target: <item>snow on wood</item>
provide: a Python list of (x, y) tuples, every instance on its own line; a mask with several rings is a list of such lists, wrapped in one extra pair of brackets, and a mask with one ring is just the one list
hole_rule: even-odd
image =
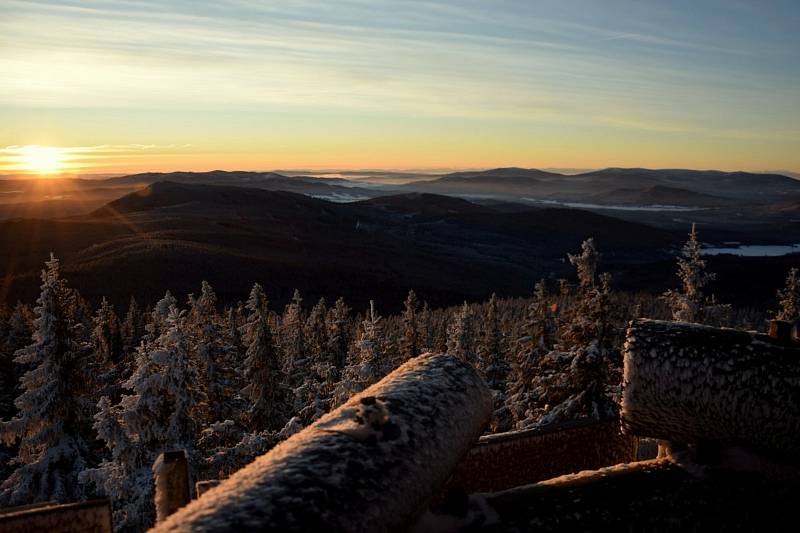
[(456, 464), (477, 439), (490, 418), (492, 405), (490, 391), (472, 367), (450, 356), (426, 354), (409, 361), (383, 379), (275, 448), (157, 526), (154, 531), (244, 531), (268, 529), (278, 531), (353, 531), (377, 532), (402, 529), (423, 511), (445, 482)]
[(800, 451), (800, 344), (775, 341), (768, 336), (754, 333), (689, 324), (639, 319), (632, 322), (628, 331), (624, 351), (624, 390), (622, 402), (623, 429), (632, 434), (686, 443), (706, 442), (745, 446), (761, 452), (786, 455)]

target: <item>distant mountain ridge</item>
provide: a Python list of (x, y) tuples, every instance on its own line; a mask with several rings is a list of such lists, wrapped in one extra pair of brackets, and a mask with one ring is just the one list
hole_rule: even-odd
[(754, 204), (778, 201), (792, 195), (800, 194), (800, 181), (784, 175), (708, 170), (624, 168), (611, 168), (571, 175), (513, 167), (471, 172), (448, 173), (434, 180), (417, 182), (406, 185), (407, 189), (425, 192), (462, 195), (487, 195), (527, 197), (573, 201), (585, 201), (600, 197), (611, 203), (624, 201), (635, 193), (661, 204), (656, 196), (663, 193), (667, 197), (676, 196), (676, 190), (686, 191), (680, 194), (686, 197), (694, 193), (702, 205), (731, 205), (731, 200)]

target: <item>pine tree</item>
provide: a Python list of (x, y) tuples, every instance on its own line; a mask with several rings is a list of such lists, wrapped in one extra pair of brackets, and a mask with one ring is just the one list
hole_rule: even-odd
[(283, 370), (288, 379), (289, 384), (293, 388), (302, 384), (305, 377), (305, 340), (303, 334), (304, 319), (302, 307), (302, 300), (299, 291), (295, 290), (291, 302), (286, 306), (281, 320), (279, 342), (283, 359)]
[(315, 364), (321, 362), (332, 362), (331, 357), (328, 351), (329, 345), (327, 337), (328, 333), (326, 325), (327, 309), (325, 299), (321, 298), (318, 302), (311, 310), (305, 322), (303, 330), (303, 336), (305, 340), (305, 346), (306, 356)]
[(145, 334), (145, 318), (134, 297), (131, 297), (130, 303), (124, 319), (121, 325), (121, 331), (123, 343), (123, 353), (127, 356), (135, 351)]
[(479, 365), (491, 390), (504, 391), (506, 387), (506, 382), (508, 375), (508, 366), (504, 356), (503, 335), (500, 329), (500, 319), (496, 294), (493, 293), (488, 303), (479, 353)]
[(706, 262), (701, 255), (701, 246), (695, 224), (693, 224), (689, 237), (683, 248), (681, 255), (678, 259), (678, 276), (681, 281), (681, 289), (668, 291), (662, 295), (672, 310), (673, 320), (679, 322), (688, 322), (703, 323), (718, 316), (726, 311), (725, 307), (718, 306), (715, 301), (711, 301), (704, 295), (704, 290), (709, 283), (715, 279), (715, 274), (706, 271)]
[(418, 314), (419, 302), (414, 291), (410, 290), (404, 304), (404, 310), (402, 316), (402, 323), (403, 329), (400, 344), (400, 351), (401, 363), (420, 354), (420, 343), (418, 319)]
[(137, 438), (138, 444), (148, 451), (152, 459), (163, 450), (180, 448), (193, 451), (195, 439), (199, 431), (196, 415), (198, 409), (204, 400), (197, 373), (191, 364), (191, 343), (186, 333), (185, 314), (172, 304), (163, 326), (163, 332), (152, 342), (141, 346), (137, 354), (137, 367), (133, 374), (123, 386), (133, 394), (123, 396), (121, 403), (123, 420)]
[(504, 354), (503, 335), (500, 329), (500, 321), (497, 298), (494, 292), (488, 303), (479, 353), (479, 365), (486, 379), (487, 384), (492, 392), (494, 403), (494, 412), (492, 422), (492, 431), (497, 432), (508, 431), (511, 421), (510, 412), (506, 406), (506, 391), (509, 368)]
[(779, 320), (792, 321), (796, 321), (800, 320), (800, 272), (797, 268), (791, 268), (787, 276), (784, 289), (778, 292), (780, 310), (776, 318)]
[(268, 320), (268, 302), (261, 286), (255, 283), (246, 306), (249, 313), (242, 332), (247, 347), (243, 374), (247, 384), (242, 393), (250, 401), (250, 407), (247, 413), (247, 422), (251, 430), (260, 431), (266, 429), (274, 430), (282, 427), (286, 417), (285, 408), (285, 392), (282, 387), (284, 377)]
[(210, 284), (203, 280), (200, 297), (190, 299), (191, 306), (187, 321), (187, 328), (191, 336), (191, 362), (200, 379), (203, 391), (208, 403), (202, 411), (204, 424), (224, 420), (232, 416), (235, 410), (233, 399), (233, 360), (235, 356), (235, 349), (226, 336), (226, 332), (216, 308), (217, 298)]
[(337, 383), (334, 395), (334, 405), (340, 405), (352, 396), (378, 381), (386, 374), (387, 370), (383, 356), (386, 344), (382, 322), (382, 318), (375, 311), (374, 302), (370, 300), (370, 307), (366, 317), (363, 321), (360, 335), (348, 359), (348, 364), (343, 371), (341, 381)]
[(346, 361), (349, 347), (351, 343), (350, 320), (350, 309), (346, 304), (343, 298), (338, 298), (333, 308), (329, 310), (327, 319), (328, 339), (328, 352), (331, 354), (332, 362), (337, 369), (342, 369)]
[(521, 428), (531, 425), (534, 420), (534, 411), (538, 398), (534, 391), (534, 380), (540, 360), (551, 349), (552, 331), (554, 329), (553, 318), (550, 312), (549, 296), (543, 279), (535, 285), (533, 298), (527, 308), (525, 322), (523, 328), (523, 335), (517, 342), (516, 350), (513, 355), (510, 378), (508, 385), (508, 401), (511, 417), (516, 427)]
[(576, 268), (578, 276), (578, 295), (562, 326), (557, 350), (550, 351), (540, 359), (534, 372), (531, 395), (536, 399), (537, 407), (517, 426), (546, 425), (560, 421), (586, 417), (602, 418), (616, 415), (616, 396), (619, 391), (619, 358), (611, 351), (610, 298), (610, 275), (604, 274), (598, 278), (596, 272), (600, 257), (591, 238), (582, 243), (582, 253), (577, 256), (569, 255), (570, 261)]
[(426, 301), (424, 302), (421, 310), (418, 314), (418, 327), (419, 349), (420, 353), (435, 351), (434, 344), (433, 322), (432, 321), (431, 312)]
[(122, 334), (119, 320), (113, 308), (104, 297), (95, 315), (91, 338), (91, 356), (88, 362), (88, 366), (93, 384), (92, 388), (94, 391), (93, 397), (96, 402), (102, 394), (109, 395), (118, 400), (120, 392), (119, 387), (123, 345)]
[(475, 344), (475, 338), (473, 324), (473, 318), (469, 306), (465, 302), (455, 316), (448, 329), (447, 346), (447, 353), (452, 356), (473, 365), (476, 363)]
[(77, 474), (87, 466), (87, 445), (80, 432), (83, 425), (81, 387), (85, 383), (77, 353), (78, 348), (74, 339), (74, 324), (68, 319), (67, 298), (69, 291), (61, 277), (59, 261), (52, 256), (42, 272), (41, 293), (37, 301), (32, 344), (19, 352), (15, 360), (21, 364), (30, 364), (34, 367), (23, 375), (21, 384), (23, 391), (15, 403), (19, 411), (17, 416), (0, 424), (0, 438), (9, 445), (19, 441), (19, 451), (15, 462), (21, 466), (0, 486), (0, 502), (4, 505), (16, 505), (48, 500), (67, 501), (82, 499), (83, 493), (77, 481)]
[(24, 373), (33, 368), (32, 364), (21, 364), (15, 361), (16, 355), (18, 351), (32, 344), (33, 324), (34, 318), (31, 309), (26, 305), (18, 302), (8, 317), (2, 344), (0, 344), (0, 359), (2, 359), (3, 371), (0, 393), (0, 404), (3, 408), (0, 412), (0, 420), (11, 418), (16, 414), (17, 410), (13, 402), (20, 392), (20, 380)]
[(198, 465), (196, 443), (199, 436), (198, 412), (204, 400), (197, 373), (191, 362), (191, 344), (187, 331), (185, 314), (176, 307), (173, 299), (167, 297), (158, 304), (153, 316), (160, 318), (167, 314), (159, 324), (160, 334), (155, 339), (148, 335), (136, 351), (136, 369), (123, 386), (130, 393), (123, 396), (119, 404), (113, 405), (107, 397), (100, 398), (94, 428), (111, 452), (111, 457), (96, 468), (85, 471), (80, 480), (87, 486), (93, 486), (95, 491), (113, 498), (115, 528), (119, 531), (141, 531), (151, 527), (154, 519), (152, 464), (158, 454), (166, 450), (183, 449), (188, 451), (193, 470)]

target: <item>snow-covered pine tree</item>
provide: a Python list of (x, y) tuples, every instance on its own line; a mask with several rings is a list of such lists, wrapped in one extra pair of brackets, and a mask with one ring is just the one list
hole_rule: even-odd
[(504, 351), (504, 339), (500, 327), (500, 319), (496, 294), (493, 293), (488, 303), (485, 317), (479, 350), (479, 366), (493, 395), (494, 403), (494, 413), (492, 421), (492, 431), (497, 432), (507, 431), (510, 427), (510, 413), (507, 407), (506, 390), (509, 370)]
[(382, 325), (382, 318), (375, 311), (374, 302), (370, 300), (370, 308), (362, 324), (360, 335), (348, 357), (348, 363), (343, 371), (341, 380), (336, 385), (334, 395), (334, 406), (340, 405), (352, 396), (380, 380), (386, 373), (388, 369), (383, 357), (386, 342)]
[(113, 308), (106, 298), (102, 298), (100, 306), (97, 311), (94, 318), (94, 326), (92, 332), (92, 343), (95, 356), (110, 363), (115, 363), (120, 360), (122, 353), (122, 334), (119, 320)]
[(186, 449), (193, 464), (197, 465), (196, 442), (199, 436), (198, 411), (205, 401), (196, 370), (191, 363), (191, 343), (187, 331), (185, 313), (178, 309), (169, 294), (156, 307), (153, 316), (161, 319), (157, 325), (161, 333), (154, 339), (149, 334), (136, 351), (136, 370), (122, 386), (132, 393), (124, 395), (118, 405), (113, 406), (107, 398), (102, 398), (98, 405), (99, 411), (95, 417), (95, 429), (111, 451), (111, 458), (81, 476), (84, 483), (93, 486), (99, 493), (111, 496), (114, 503), (115, 525), (121, 531), (141, 531), (151, 526), (154, 518), (152, 464), (158, 454), (168, 450)]
[(552, 334), (554, 327), (554, 318), (550, 311), (550, 299), (544, 279), (535, 284), (533, 298), (528, 306), (522, 332), (523, 336), (517, 341), (516, 348), (512, 355), (511, 371), (507, 389), (509, 411), (514, 425), (518, 428), (528, 427), (535, 422), (534, 411), (538, 398), (534, 392), (534, 380), (540, 360), (552, 347)]
[(154, 460), (156, 455), (167, 449), (185, 449), (191, 453), (199, 430), (196, 413), (205, 400), (197, 372), (191, 363), (191, 342), (187, 333), (185, 313), (172, 304), (165, 320), (163, 331), (152, 343), (143, 344), (137, 352), (137, 367), (133, 374), (123, 386), (134, 394), (124, 395), (121, 404), (123, 421), (135, 437), (139, 446), (148, 452), (148, 458)]
[(241, 328), (245, 322), (245, 310), (243, 302), (239, 302), (236, 306), (231, 307), (227, 309), (225, 324), (227, 328), (227, 333), (229, 341), (235, 350), (240, 353), (244, 353), (244, 346), (241, 332)]
[(475, 342), (475, 334), (472, 314), (468, 304), (465, 302), (456, 313), (448, 328), (447, 345), (447, 353), (452, 356), (473, 365), (476, 363)]
[(123, 343), (121, 327), (119, 320), (113, 308), (107, 300), (103, 298), (94, 318), (94, 323), (91, 336), (91, 355), (88, 362), (89, 375), (92, 380), (93, 397), (94, 403), (103, 395), (108, 395), (118, 401), (120, 396), (120, 377), (122, 369)]
[(328, 349), (335, 367), (340, 370), (344, 367), (348, 354), (348, 350), (352, 340), (350, 316), (351, 309), (346, 304), (343, 298), (338, 298), (333, 308), (330, 309), (326, 320), (328, 344)]
[(23, 393), (15, 401), (19, 413), (11, 420), (0, 423), (0, 438), (8, 444), (19, 443), (19, 451), (15, 462), (20, 465), (0, 487), (0, 505), (17, 505), (50, 500), (61, 501), (80, 500), (84, 495), (76, 476), (88, 465), (88, 449), (80, 428), (84, 427), (81, 388), (86, 382), (79, 360), (77, 343), (74, 338), (75, 326), (68, 317), (67, 296), (70, 292), (60, 274), (60, 263), (52, 255), (42, 273), (41, 293), (37, 301), (32, 344), (18, 352), (15, 360), (20, 364), (34, 366), (24, 374), (21, 381)]
[(706, 263), (701, 254), (702, 247), (698, 239), (696, 225), (692, 223), (692, 229), (678, 259), (678, 276), (681, 282), (681, 288), (677, 290), (670, 290), (664, 293), (663, 297), (672, 311), (673, 320), (677, 322), (692, 322), (699, 323), (718, 322), (722, 321), (729, 310), (729, 306), (720, 306), (713, 298), (709, 299), (705, 295), (704, 290), (709, 283), (715, 279), (715, 274), (706, 271)]
[(13, 417), (17, 412), (14, 401), (20, 391), (19, 386), (20, 379), (25, 372), (33, 368), (32, 364), (20, 364), (14, 360), (18, 351), (30, 345), (32, 341), (34, 315), (27, 305), (18, 302), (8, 317), (4, 335), (0, 347), (0, 357), (3, 367), (2, 381), (0, 384), (0, 421)]
[(190, 299), (190, 308), (186, 325), (192, 340), (192, 363), (200, 379), (207, 403), (202, 411), (204, 416), (203, 423), (205, 425), (233, 417), (235, 410), (233, 390), (233, 367), (236, 351), (226, 334), (227, 332), (216, 309), (217, 297), (209, 282), (202, 281), (200, 297)]
[(283, 386), (284, 376), (268, 319), (268, 302), (260, 284), (255, 284), (245, 305), (249, 313), (242, 329), (246, 350), (246, 358), (243, 364), (243, 374), (246, 385), (242, 392), (250, 404), (246, 417), (247, 425), (251, 431), (274, 430), (281, 428), (286, 419), (286, 392)]
[(121, 324), (121, 332), (123, 344), (123, 353), (126, 357), (133, 354), (144, 336), (146, 322), (144, 314), (140, 308), (135, 298), (131, 297), (130, 303), (124, 319)]
[(404, 309), (402, 315), (402, 325), (403, 329), (400, 344), (400, 356), (403, 362), (420, 354), (419, 319), (418, 315), (419, 301), (414, 291), (410, 290), (404, 304)]
[(281, 318), (279, 333), (279, 341), (283, 362), (283, 370), (292, 389), (302, 384), (305, 378), (305, 367), (306, 363), (305, 342), (303, 331), (305, 320), (302, 305), (302, 299), (298, 290), (295, 290), (291, 302), (287, 305)]
[(321, 298), (314, 306), (309, 313), (303, 328), (304, 334), (306, 356), (315, 364), (322, 361), (331, 362), (331, 357), (328, 351), (329, 344), (328, 343), (326, 322), (327, 310), (325, 299)]
[(167, 320), (173, 308), (177, 307), (177, 301), (172, 295), (168, 289), (164, 297), (158, 301), (152, 311), (149, 322), (145, 325), (145, 332), (144, 341), (151, 342), (156, 339), (165, 331), (168, 326)]
[(433, 323), (430, 310), (427, 302), (423, 302), (421, 310), (418, 314), (417, 319), (418, 329), (419, 349), (420, 353), (424, 353), (434, 351), (433, 332)]
[(616, 395), (619, 391), (619, 378), (618, 357), (611, 351), (610, 298), (610, 275), (602, 274), (598, 285), (596, 271), (600, 256), (591, 238), (582, 243), (582, 253), (577, 256), (569, 255), (570, 261), (576, 268), (579, 282), (577, 298), (567, 316), (568, 322), (562, 325), (557, 351), (551, 351), (539, 360), (534, 376), (532, 393), (538, 404), (533, 415), (521, 424), (547, 425), (565, 420), (587, 417), (602, 418), (616, 415)]
[(800, 270), (793, 268), (788, 273), (783, 290), (778, 291), (778, 295), (780, 310), (776, 317), (779, 320), (792, 321), (796, 322), (800, 320)]
[(333, 362), (334, 357), (329, 350), (331, 346), (328, 337), (327, 319), (328, 311), (323, 298), (313, 307), (305, 323), (304, 332), (306, 355), (306, 374), (303, 380), (294, 390), (295, 403), (293, 409), (304, 425), (312, 422), (328, 411), (337, 377), (338, 371)]
[(94, 426), (99, 438), (105, 442), (111, 455), (96, 468), (84, 470), (79, 476), (81, 483), (88, 488), (90, 493), (110, 497), (112, 502), (114, 531), (118, 533), (124, 532), (136, 533), (147, 529), (152, 526), (155, 516), (153, 502), (154, 495), (151, 465), (147, 463), (147, 451), (135, 441), (122, 420), (122, 405), (113, 405), (108, 397), (102, 397), (98, 403), (98, 411), (94, 417), (95, 421)]

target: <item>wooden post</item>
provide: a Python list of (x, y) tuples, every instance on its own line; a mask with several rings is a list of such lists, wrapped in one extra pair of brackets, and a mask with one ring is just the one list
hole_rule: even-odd
[(792, 342), (792, 335), (793, 323), (789, 321), (779, 320), (771, 320), (769, 324), (769, 336), (781, 342)]
[(153, 466), (153, 472), (155, 483), (155, 503), (157, 515), (156, 521), (161, 522), (180, 508), (188, 504), (191, 498), (190, 489), (188, 461), (184, 450), (164, 452), (158, 457)]
[(408, 361), (379, 382), (279, 445), (156, 526), (155, 531), (320, 531), (381, 532), (405, 530), (439, 492), (457, 463), (475, 442), (491, 417), (492, 399), (487, 386), (470, 365), (450, 356), (426, 354)]

